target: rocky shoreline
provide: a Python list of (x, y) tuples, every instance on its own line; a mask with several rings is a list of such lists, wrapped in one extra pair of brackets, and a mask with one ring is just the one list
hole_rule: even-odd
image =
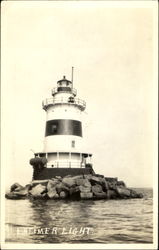
[(126, 187), (125, 183), (122, 181), (120, 181), (116, 178), (110, 178), (95, 174), (96, 175), (89, 175), (67, 176), (63, 177), (57, 176), (55, 178), (44, 180), (34, 180), (29, 184), (24, 187), (17, 183), (13, 184), (10, 188), (10, 192), (4, 196), (8, 199), (28, 199), (26, 198), (33, 199), (64, 199), (83, 200), (94, 199), (92, 200), (105, 199), (122, 199), (139, 198), (143, 198), (143, 193), (138, 193), (134, 190)]

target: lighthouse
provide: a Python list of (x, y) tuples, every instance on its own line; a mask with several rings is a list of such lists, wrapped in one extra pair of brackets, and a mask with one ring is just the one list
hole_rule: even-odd
[(84, 144), (82, 120), (83, 113), (86, 107), (86, 102), (83, 100), (78, 98), (76, 89), (73, 88), (73, 67), (72, 70), (72, 80), (67, 80), (64, 75), (61, 80), (57, 81), (57, 86), (52, 89), (51, 93), (52, 97), (44, 100), (42, 103), (42, 106), (46, 113), (46, 123), (45, 128), (44, 143), (42, 152), (38, 152), (34, 153), (34, 157), (30, 161), (31, 166), (32, 164), (34, 170), (33, 175), (33, 179), (37, 180), (46, 179), (52, 178), (56, 176), (61, 176), (86, 174), (90, 174), (94, 173), (92, 165), (92, 154), (84, 150), (85, 146)]

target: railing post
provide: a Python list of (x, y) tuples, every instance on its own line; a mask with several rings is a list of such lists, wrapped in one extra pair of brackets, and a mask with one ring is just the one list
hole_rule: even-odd
[(69, 152), (69, 166), (71, 169), (71, 152)]
[(80, 167), (82, 167), (82, 154), (80, 152)]
[(59, 152), (57, 152), (57, 167), (59, 167)]

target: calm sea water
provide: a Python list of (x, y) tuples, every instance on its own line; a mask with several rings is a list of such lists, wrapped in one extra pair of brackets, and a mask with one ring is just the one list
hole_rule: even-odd
[(153, 243), (152, 233), (153, 235), (152, 212), (152, 189), (137, 189), (144, 194), (144, 198), (142, 199), (115, 200), (83, 201), (72, 201), (36, 200), (32, 201), (28, 200), (6, 200), (6, 243), (44, 243), (42, 244), (51, 243), (101, 243), (105, 244), (107, 243), (111, 244), (115, 243), (118, 244), (122, 243), (126, 244), (131, 243), (131, 244), (140, 243)]

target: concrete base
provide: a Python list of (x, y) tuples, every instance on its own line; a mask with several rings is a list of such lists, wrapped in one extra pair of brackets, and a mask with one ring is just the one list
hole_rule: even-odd
[(42, 180), (54, 178), (57, 176), (59, 176), (63, 177), (69, 175), (74, 176), (78, 175), (82, 175), (95, 174), (93, 168), (43, 168), (40, 172), (39, 169), (34, 168), (33, 176), (33, 180)]

